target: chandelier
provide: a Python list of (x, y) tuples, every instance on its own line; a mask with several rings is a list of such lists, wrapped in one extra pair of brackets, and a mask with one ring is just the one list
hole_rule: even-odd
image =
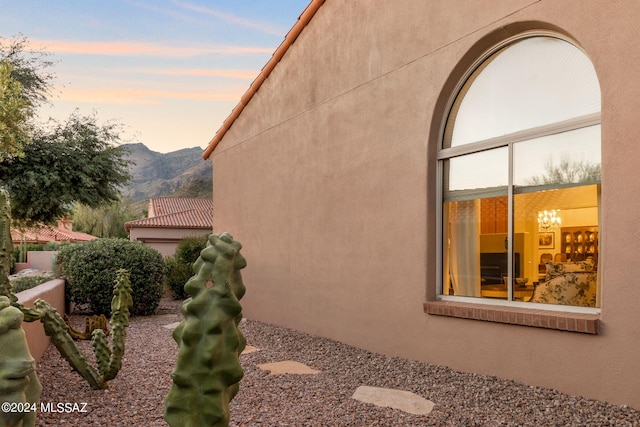
[(547, 210), (538, 213), (538, 220), (539, 230), (544, 232), (548, 231), (552, 229), (556, 229), (561, 223), (561, 219), (558, 215), (556, 210), (548, 211)]

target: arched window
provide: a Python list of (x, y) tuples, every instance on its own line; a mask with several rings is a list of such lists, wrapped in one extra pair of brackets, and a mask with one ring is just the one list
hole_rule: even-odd
[(587, 56), (574, 45), (562, 39), (544, 35), (513, 40), (488, 53), (464, 81), (451, 107), (438, 157), (441, 180), (441, 294), (444, 299), (451, 295), (501, 304), (540, 303), (568, 306), (599, 307), (600, 291), (598, 272), (601, 137), (600, 126), (600, 89), (594, 68)]

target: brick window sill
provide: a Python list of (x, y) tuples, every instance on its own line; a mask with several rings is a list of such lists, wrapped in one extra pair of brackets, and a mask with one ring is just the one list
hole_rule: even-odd
[(484, 321), (542, 328), (579, 333), (598, 334), (599, 324), (599, 315), (523, 308), (447, 301), (429, 301), (424, 303), (424, 310), (426, 314)]

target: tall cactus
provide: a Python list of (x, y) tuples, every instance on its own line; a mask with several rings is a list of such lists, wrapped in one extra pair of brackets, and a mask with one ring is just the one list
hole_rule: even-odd
[[(29, 351), (24, 331), (21, 326), (25, 316), (19, 308), (12, 306), (17, 303), (17, 298), (11, 291), (11, 286), (8, 275), (10, 270), (12, 251), (12, 241), (10, 232), (11, 222), (9, 198), (8, 194), (4, 189), (0, 189), (0, 349), (0, 401), (18, 404), (37, 404), (42, 389), (35, 370), (35, 361)], [(14, 426), (31, 427), (35, 425), (35, 412), (2, 411), (0, 413), (0, 426)]]
[[(38, 404), (42, 387), (36, 375), (35, 362), (29, 351), (25, 334), (22, 328), (23, 313), (17, 308), (12, 306), (8, 297), (0, 295), (0, 346), (1, 350), (0, 355), (0, 400), (4, 403), (19, 405), (14, 409), (4, 407), (0, 414), (0, 425), (7, 426), (33, 427), (35, 423), (35, 410), (34, 406)], [(28, 411), (24, 411), (25, 407)]]
[(70, 364), (72, 368), (88, 382), (93, 389), (102, 389), (107, 387), (96, 371), (88, 362), (85, 356), (77, 346), (69, 334), (67, 325), (57, 311), (57, 310), (44, 300), (39, 299), (34, 302), (34, 307), (41, 315), (40, 319), (44, 327), (45, 334), (51, 337), (53, 343), (65, 360)]
[(173, 384), (165, 400), (165, 421), (173, 427), (229, 426), (229, 403), (237, 393), (240, 381), (244, 373), (239, 362), (239, 357), (247, 342), (237, 327), (242, 317), (242, 308), (239, 301), (246, 291), (239, 270), (246, 266), (246, 261), (240, 253), (241, 244), (233, 239), (230, 234), (210, 235), (207, 246), (194, 264), (194, 274), (184, 286), (185, 292), (191, 296), (182, 305), (184, 319), (174, 331), (173, 337), (180, 347), (176, 367), (172, 374)]
[(120, 369), (125, 347), (126, 328), (129, 324), (129, 308), (132, 304), (129, 274), (127, 270), (122, 269), (118, 271), (114, 287), (114, 295), (112, 301), (112, 315), (110, 321), (112, 330), (113, 352), (109, 347), (104, 331), (97, 329), (93, 331), (92, 343), (98, 367), (97, 372), (88, 362), (85, 356), (79, 349), (69, 333), (69, 327), (55, 309), (45, 301), (38, 299), (34, 304), (35, 309), (40, 312), (46, 335), (50, 336), (54, 344), (61, 354), (78, 373), (90, 384), (93, 389), (103, 389), (108, 387), (107, 382), (115, 377)]
[(7, 296), (13, 304), (18, 299), (11, 293), (11, 285), (9, 279), (9, 274), (11, 266), (11, 260), (13, 249), (13, 245), (11, 235), (11, 220), (9, 196), (6, 190), (0, 188), (0, 295)]
[(113, 351), (109, 349), (105, 332), (101, 329), (94, 330), (92, 334), (92, 343), (98, 364), (98, 368), (105, 381), (111, 380), (115, 377), (122, 366), (122, 359), (125, 349), (126, 327), (129, 327), (129, 308), (132, 304), (131, 291), (130, 276), (127, 270), (122, 269), (118, 271), (114, 288), (114, 294), (111, 305), (112, 310), (110, 324), (112, 329)]

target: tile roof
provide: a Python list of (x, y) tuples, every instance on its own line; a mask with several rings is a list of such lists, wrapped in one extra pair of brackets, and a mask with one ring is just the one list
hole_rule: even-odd
[(178, 198), (156, 198), (150, 200), (148, 217), (139, 220), (131, 221), (125, 223), (125, 229), (128, 233), (131, 228), (193, 228), (212, 229), (213, 201), (210, 199)]
[(179, 198), (163, 197), (161, 198), (152, 198), (149, 202), (149, 210), (148, 217), (158, 216), (190, 210), (199, 210), (213, 212), (213, 203), (212, 199), (200, 198)]
[(50, 226), (40, 225), (23, 230), (19, 230), (12, 227), (11, 231), (12, 241), (16, 243), (24, 240), (28, 243), (33, 243), (60, 242), (66, 241), (75, 242), (97, 239), (97, 237), (92, 235), (80, 232), (76, 232), (68, 229), (55, 228)]

